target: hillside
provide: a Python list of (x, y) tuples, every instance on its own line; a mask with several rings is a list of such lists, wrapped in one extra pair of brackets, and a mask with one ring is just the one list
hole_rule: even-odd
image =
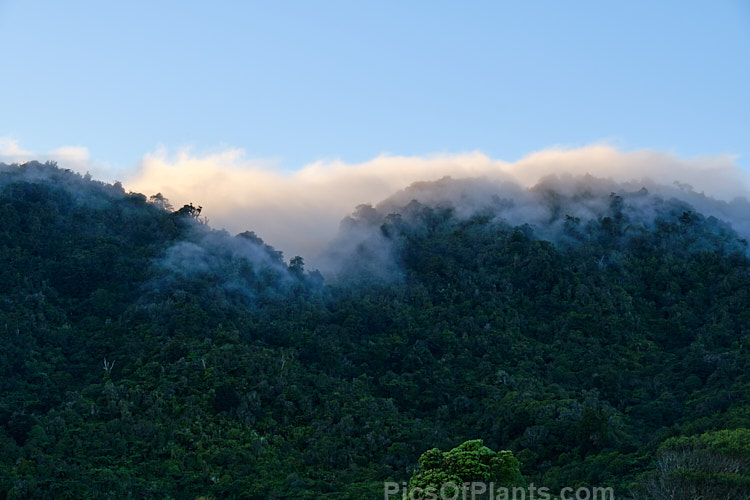
[(318, 272), (307, 270), (302, 257), (287, 259), (251, 231), (234, 236), (210, 228), (192, 204), (175, 211), (163, 197), (137, 194), (56, 167), (34, 163), (0, 166), (0, 392), (0, 498), (383, 498), (383, 481), (407, 481), (427, 449), (448, 450), (468, 440), (481, 439), (493, 450), (512, 450), (527, 481), (552, 488), (583, 484), (614, 487), (619, 495), (648, 494), (654, 484), (678, 484), (688, 492), (693, 483), (740, 492), (733, 498), (750, 498), (747, 472), (727, 473), (710, 464), (683, 477), (675, 472), (659, 476), (659, 460), (676, 449), (747, 460), (750, 443), (742, 440), (750, 427), (750, 265), (747, 242), (726, 222), (702, 212), (686, 201), (594, 179), (548, 180), (523, 193), (474, 181), (445, 180), (413, 186), (374, 207), (362, 206), (344, 222)]

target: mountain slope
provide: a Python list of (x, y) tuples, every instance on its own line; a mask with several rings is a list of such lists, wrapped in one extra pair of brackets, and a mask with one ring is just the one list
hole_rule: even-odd
[(482, 439), (490, 449), (512, 449), (529, 481), (555, 489), (572, 484), (611, 485), (624, 495), (642, 472), (652, 470), (658, 446), (668, 438), (750, 426), (748, 331), (750, 320), (750, 269), (745, 242), (725, 223), (697, 212), (691, 205), (636, 189), (609, 191), (613, 186), (589, 180), (577, 188), (546, 182), (526, 194), (534, 203), (492, 188), (479, 197), (468, 180), (417, 185), (376, 207), (363, 206), (345, 222), (332, 250), (337, 270), (326, 283), (318, 272), (307, 272), (300, 257), (288, 261), (251, 232), (233, 237), (205, 226), (193, 205), (172, 212), (163, 198), (134, 194), (46, 165), (0, 166), (1, 262), (0, 332), (2, 336), (0, 424), (0, 489), (8, 498), (84, 496), (99, 497), (382, 498), (383, 480), (406, 481), (423, 451), (436, 447), (447, 450), (469, 439)]

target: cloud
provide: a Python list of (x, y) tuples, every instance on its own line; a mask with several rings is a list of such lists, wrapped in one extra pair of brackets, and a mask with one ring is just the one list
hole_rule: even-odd
[(163, 193), (176, 207), (189, 202), (203, 206), (212, 224), (236, 232), (248, 229), (256, 232), (268, 242), (283, 251), (287, 257), (298, 254), (308, 257), (318, 251), (335, 236), (340, 220), (362, 203), (376, 203), (415, 181), (438, 179), (447, 175), (465, 177), (498, 173), (504, 164), (477, 153), (426, 158), (382, 157), (360, 164), (347, 164), (340, 162), (316, 162), (290, 174), (281, 174), (270, 165), (246, 159), (240, 150), (230, 150), (223, 153), (196, 157), (184, 150), (171, 158), (163, 151), (148, 155), (143, 160), (137, 173), (124, 181), (127, 188), (147, 194)]
[[(97, 179), (106, 181), (121, 180), (127, 189), (149, 195), (161, 192), (177, 208), (188, 203), (201, 205), (212, 226), (236, 233), (251, 230), (289, 257), (301, 255), (314, 264), (316, 254), (335, 238), (342, 219), (363, 204), (376, 204), (386, 199), (397, 200), (414, 192), (401, 190), (416, 182), (438, 180), (447, 176), (457, 179), (482, 178), (497, 182), (513, 182), (528, 188), (550, 175), (590, 175), (620, 183), (630, 183), (633, 190), (645, 186), (651, 190), (658, 184), (672, 186), (669, 196), (681, 189), (686, 192), (685, 198), (701, 210), (700, 199), (692, 191), (727, 201), (750, 195), (750, 175), (738, 167), (733, 156), (728, 155), (688, 158), (653, 150), (622, 151), (608, 144), (597, 144), (576, 148), (554, 147), (532, 153), (514, 162), (493, 159), (479, 152), (418, 157), (380, 156), (364, 163), (351, 164), (340, 161), (318, 161), (293, 172), (284, 172), (273, 162), (247, 158), (242, 149), (228, 149), (214, 154), (198, 154), (187, 148), (171, 154), (164, 148), (145, 155), (135, 169), (114, 171), (106, 165), (92, 161), (88, 149), (78, 146), (64, 146), (42, 154), (37, 154), (24, 150), (17, 140), (0, 137), (0, 162), (21, 162), (36, 159), (57, 161), (59, 165), (82, 173), (91, 172)], [(735, 213), (726, 213), (727, 217), (736, 220)]]
[(736, 165), (735, 156), (723, 155), (710, 157), (682, 158), (668, 153), (650, 150), (641, 150), (624, 153), (609, 145), (594, 145), (586, 147), (566, 150), (555, 148), (533, 153), (513, 164), (512, 170), (516, 178), (524, 185), (532, 185), (542, 177), (554, 173), (568, 173), (574, 175), (590, 174), (596, 177), (608, 178), (618, 182), (641, 181), (647, 178), (657, 184), (672, 185), (675, 181), (692, 186), (695, 190), (727, 201), (738, 196), (746, 196), (750, 190), (750, 176)]
[(90, 169), (91, 165), (90, 155), (87, 148), (79, 146), (63, 146), (43, 155), (48, 159), (56, 161), (67, 168), (78, 171)]
[(34, 158), (33, 153), (22, 149), (21, 148), (18, 141), (14, 139), (6, 137), (0, 137), (0, 161), (7, 163), (14, 163), (28, 161)]
[(604, 143), (575, 149), (553, 148), (533, 153), (513, 163), (490, 158), (480, 152), (422, 157), (383, 156), (358, 164), (347, 164), (340, 161), (316, 162), (292, 173), (282, 174), (273, 164), (246, 158), (242, 150), (234, 149), (215, 154), (196, 155), (187, 149), (170, 156), (165, 149), (145, 156), (134, 175), (122, 180), (128, 189), (149, 195), (161, 192), (177, 207), (189, 202), (203, 206), (212, 226), (223, 227), (232, 232), (253, 230), (268, 243), (283, 251), (287, 258), (297, 254), (310, 259), (335, 237), (341, 220), (359, 205), (366, 203), (376, 204), (414, 182), (437, 180), (450, 175), (453, 179), (483, 177), (495, 181), (514, 181), (528, 188), (550, 174), (590, 175), (638, 185), (672, 184), (676, 181), (711, 196), (726, 200), (748, 195), (750, 185), (748, 174), (740, 169), (731, 156), (681, 158), (668, 153), (646, 150), (624, 152)]
[(92, 163), (88, 149), (81, 146), (64, 146), (57, 148), (45, 153), (38, 154), (22, 149), (18, 140), (7, 137), (0, 137), (0, 162), (9, 163), (21, 163), (33, 160), (44, 162), (47, 161), (55, 161), (62, 167), (77, 171), (83, 173), (97, 169), (101, 170), (101, 167)]

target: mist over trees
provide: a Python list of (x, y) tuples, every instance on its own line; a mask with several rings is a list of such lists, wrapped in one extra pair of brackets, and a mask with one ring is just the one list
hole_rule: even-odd
[(747, 201), (719, 202), (684, 188), (619, 184), (591, 177), (547, 178), (531, 189), (470, 179), (415, 184), (374, 206), (362, 205), (346, 219), (326, 255), (310, 267), (302, 256), (285, 257), (250, 230), (235, 236), (213, 229), (200, 218), (199, 206), (172, 207), (162, 195), (148, 197), (46, 164), (0, 165), (0, 498), (383, 498), (385, 482), (427, 484), (428, 475), (457, 474), (444, 460), (458, 454), (478, 468), (559, 491), (563, 486), (610, 486), (623, 498), (653, 498), (666, 487), (677, 498), (747, 498), (750, 414), (750, 265), (741, 209)]
[(438, 181), (415, 183), (376, 205), (361, 205), (342, 222), (338, 236), (316, 261), (331, 279), (343, 272), (351, 278), (358, 274), (368, 279), (400, 279), (404, 267), (398, 247), (405, 237), (424, 237), (437, 230), (440, 223), (447, 220), (461, 222), (481, 220), (487, 227), (519, 227), (532, 238), (549, 241), (559, 248), (570, 248), (574, 246), (599, 247), (608, 254), (619, 246), (646, 239), (660, 227), (679, 221), (683, 230), (689, 226), (698, 233), (693, 236), (694, 252), (702, 244), (712, 251), (717, 244), (724, 252), (746, 252), (750, 228), (747, 215), (750, 211), (750, 202), (740, 197), (729, 203), (696, 193), (691, 189), (656, 185), (645, 180), (648, 186), (583, 176), (547, 176), (529, 190), (511, 182), (497, 182), (487, 178), (465, 179), (444, 178)]

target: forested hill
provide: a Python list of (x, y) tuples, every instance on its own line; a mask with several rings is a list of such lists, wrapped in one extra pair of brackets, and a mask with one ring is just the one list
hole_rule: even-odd
[(476, 438), (493, 450), (512, 450), (527, 481), (556, 490), (564, 486), (613, 486), (621, 497), (656, 498), (656, 491), (673, 488), (678, 499), (699, 491), (708, 498), (750, 498), (750, 265), (746, 241), (725, 222), (701, 213), (689, 204), (642, 190), (574, 189), (547, 181), (514, 199), (488, 188), (474, 196), (463, 180), (416, 185), (375, 207), (363, 206), (345, 222), (328, 255), (335, 266), (324, 278), (297, 257), (288, 260), (250, 231), (234, 236), (209, 228), (193, 204), (175, 210), (160, 194), (148, 198), (56, 167), (34, 163), (0, 166), (0, 498), (383, 498), (383, 480), (408, 481), (422, 453), (434, 447), (445, 451)]

